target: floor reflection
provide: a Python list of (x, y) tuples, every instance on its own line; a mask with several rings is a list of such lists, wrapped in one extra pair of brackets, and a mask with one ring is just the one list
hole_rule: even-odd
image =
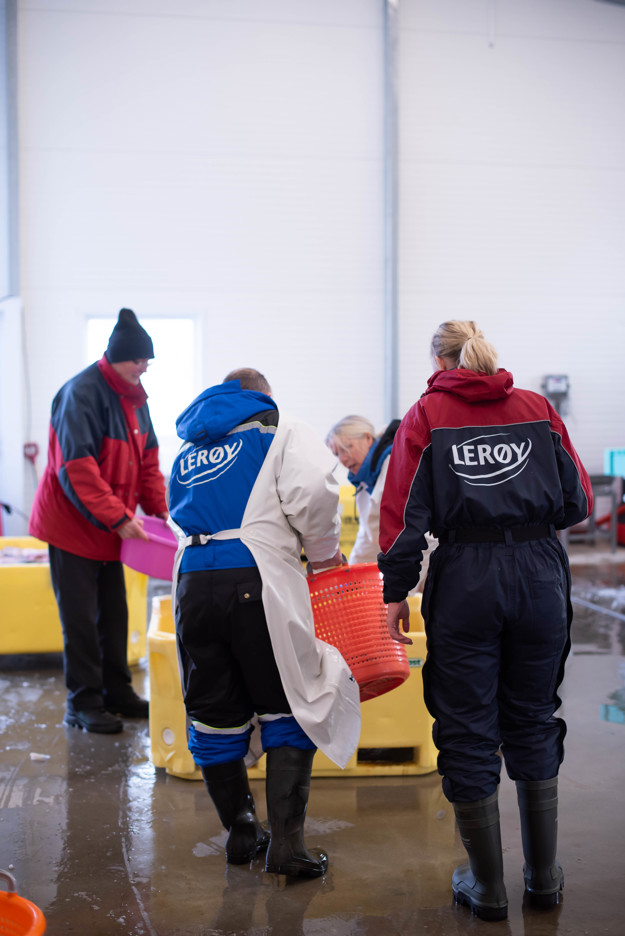
[[(0, 658), (0, 867), (13, 871), (21, 893), (45, 910), (49, 933), (99, 936), (430, 936), (489, 933), (513, 936), (595, 936), (621, 933), (620, 881), (625, 880), (625, 811), (622, 806), (623, 765), (625, 761), (625, 565), (574, 567), (573, 649), (562, 690), (563, 714), (569, 724), (560, 788), (560, 856), (567, 881), (561, 905), (548, 913), (524, 905), (519, 819), (514, 786), (504, 775), (500, 791), (506, 881), (511, 913), (507, 923), (483, 924), (452, 903), (450, 889), (451, 871), (465, 855), (437, 774), (415, 777), (313, 778), (306, 832), (308, 844), (328, 850), (331, 865), (324, 879), (294, 883), (264, 874), (262, 860), (249, 867), (226, 867), (224, 851), (226, 837), (202, 783), (175, 778), (152, 766), (147, 724), (128, 722), (122, 735), (94, 736), (63, 726), (64, 692), (60, 655)], [(260, 819), (267, 820), (263, 782), (252, 781)], [(145, 691), (146, 668), (133, 669), (137, 689)]]

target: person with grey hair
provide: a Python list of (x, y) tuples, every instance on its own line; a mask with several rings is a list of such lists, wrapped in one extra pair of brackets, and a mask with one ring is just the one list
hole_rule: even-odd
[(423, 669), (424, 699), (433, 719), (438, 766), (469, 860), (452, 873), (452, 891), (456, 900), (484, 920), (504, 920), (508, 913), (497, 794), (502, 762), (517, 789), (525, 864), (523, 870), (527, 902), (545, 908), (557, 904), (565, 878), (556, 857), (558, 810), (558, 771), (564, 755), (565, 721), (555, 715), (560, 703), (557, 693), (570, 647), (571, 585), (568, 557), (555, 532), (581, 522), (592, 511), (592, 486), (558, 413), (541, 394), (514, 388), (512, 373), (498, 367), (496, 351), (473, 321), (448, 321), (436, 330), (431, 347), (436, 367), (425, 392), (404, 417), (395, 437), (381, 509), (379, 568), (383, 574), (390, 637), (402, 643), (410, 643), (407, 595), (418, 579), (426, 531), (431, 529), (440, 542), (431, 559), (422, 605), (427, 637), (427, 658)]
[[(379, 534), (380, 508), (394, 437), (401, 420), (392, 420), (381, 435), (377, 435), (374, 426), (367, 418), (360, 415), (352, 414), (343, 418), (332, 427), (326, 437), (326, 443), (348, 471), (348, 480), (356, 488), (354, 496), (358, 520), (358, 530), (355, 541), (349, 556), (349, 564), (376, 563), (379, 550)], [(427, 552), (417, 589), (422, 592), (427, 572)], [(430, 550), (435, 547), (436, 541), (428, 536)]]
[[(225, 857), (230, 864), (245, 864), (266, 850), (265, 871), (306, 878), (323, 876), (329, 863), (326, 853), (306, 848), (303, 835), (313, 760), (317, 747), (343, 768), (357, 747), (360, 731), (359, 688), (339, 651), (315, 638), (309, 590), (301, 559), (303, 548), (313, 571), (340, 565), (338, 501), (339, 486), (334, 476), (336, 460), (308, 426), (279, 412), (266, 378), (253, 368), (230, 371), (224, 382), (201, 393), (177, 419), (177, 433), (184, 442), (171, 470), (170, 514), (179, 542), (173, 575), (176, 631), (184, 701), (190, 724), (188, 745), (228, 835)], [(245, 768), (263, 753), (267, 754), (267, 802), (269, 836), (257, 819)]]

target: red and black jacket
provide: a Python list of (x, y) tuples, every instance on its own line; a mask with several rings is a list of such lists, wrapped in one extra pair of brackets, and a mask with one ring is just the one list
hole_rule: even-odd
[(31, 514), (29, 532), (43, 541), (85, 558), (104, 560), (119, 560), (121, 540), (116, 531), (125, 520), (132, 517), (138, 504), (148, 516), (167, 511), (164, 479), (158, 466), (158, 445), (148, 410), (146, 393), (141, 385), (135, 386), (122, 379), (104, 357), (66, 383), (53, 400), (49, 436), (48, 462), (36, 494)]
[(381, 507), (379, 567), (384, 576), (384, 601), (401, 601), (417, 583), (427, 530), (438, 538), (448, 531), (466, 528), (515, 528), (547, 523), (559, 530), (583, 521), (593, 507), (590, 479), (572, 445), (562, 419), (545, 398), (534, 392), (514, 389), (512, 375), (501, 368), (493, 377), (464, 369), (438, 371), (429, 379), (427, 391), (405, 416), (395, 437)]

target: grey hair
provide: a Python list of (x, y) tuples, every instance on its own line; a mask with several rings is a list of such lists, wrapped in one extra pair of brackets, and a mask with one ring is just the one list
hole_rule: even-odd
[(369, 433), (374, 439), (376, 436), (375, 428), (371, 422), (363, 416), (353, 414), (345, 417), (335, 424), (327, 434), (325, 442), (331, 448), (334, 443), (344, 437), (353, 438), (360, 438)]
[(450, 361), (454, 367), (459, 367), (491, 375), (497, 374), (498, 365), (497, 361), (498, 357), (495, 348), (485, 340), (483, 334), (474, 321), (464, 321), (452, 320), (441, 324), (433, 336), (431, 344), (432, 358), (441, 357)]
[(242, 389), (250, 390), (262, 393), (266, 395), (271, 395), (271, 387), (263, 374), (252, 368), (240, 368), (230, 372), (224, 379), (223, 383), (234, 380), (239, 380)]

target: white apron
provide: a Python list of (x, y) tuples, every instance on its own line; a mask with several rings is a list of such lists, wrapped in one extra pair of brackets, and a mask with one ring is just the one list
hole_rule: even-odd
[[(214, 539), (240, 538), (254, 556), (262, 579), (262, 599), (273, 650), (286, 695), (294, 717), (316, 746), (338, 766), (344, 768), (356, 749), (360, 734), (360, 703), (359, 688), (342, 656), (337, 649), (315, 637), (309, 589), (300, 558), (302, 545), (308, 558), (317, 561), (333, 555), (338, 547), (339, 519), (328, 522), (337, 506), (338, 484), (333, 474), (335, 459), (308, 426), (281, 416), (274, 438), (254, 485), (244, 513), (240, 529), (220, 531), (212, 535)], [(172, 523), (179, 540), (173, 576), (173, 597), (174, 601), (178, 571), (185, 545), (184, 533)], [(253, 732), (250, 748), (251, 762), (259, 758), (258, 732)]]

